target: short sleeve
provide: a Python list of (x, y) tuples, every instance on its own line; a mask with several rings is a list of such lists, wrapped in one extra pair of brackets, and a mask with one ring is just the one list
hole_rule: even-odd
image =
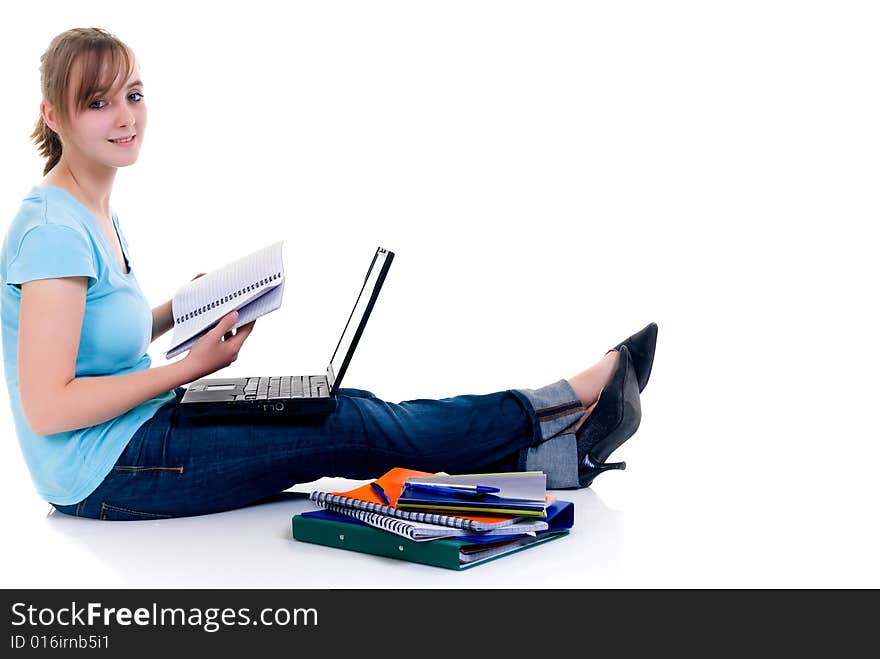
[(53, 224), (42, 224), (29, 228), (22, 238), (17, 253), (8, 266), (7, 277), (7, 284), (21, 284), (32, 280), (79, 276), (85, 276), (91, 278), (90, 287), (98, 278), (92, 247), (87, 238), (72, 228), (66, 226)]

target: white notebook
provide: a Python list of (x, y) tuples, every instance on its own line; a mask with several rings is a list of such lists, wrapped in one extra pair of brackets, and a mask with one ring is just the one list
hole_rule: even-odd
[(540, 520), (518, 519), (508, 526), (481, 532), (468, 532), (458, 528), (443, 525), (404, 520), (388, 515), (320, 502), (320, 506), (335, 513), (355, 518), (369, 525), (388, 531), (417, 542), (427, 541), (447, 537), (467, 537), (473, 535), (485, 536), (498, 535), (512, 535), (544, 531), (549, 528), (548, 523)]
[(171, 343), (165, 357), (169, 359), (188, 350), (224, 316), (235, 309), (239, 314), (234, 329), (281, 307), (285, 279), (284, 275), (282, 249), (282, 240), (187, 283), (172, 297), (172, 314), (174, 321)]

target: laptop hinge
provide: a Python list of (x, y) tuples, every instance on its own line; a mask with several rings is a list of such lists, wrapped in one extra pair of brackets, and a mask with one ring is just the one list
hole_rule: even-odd
[(326, 370), (326, 376), (328, 384), (330, 391), (328, 392), (330, 396), (334, 395), (335, 376), (331, 363)]

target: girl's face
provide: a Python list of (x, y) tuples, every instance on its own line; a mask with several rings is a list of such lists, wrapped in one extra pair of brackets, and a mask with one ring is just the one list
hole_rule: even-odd
[[(117, 77), (116, 84), (108, 94), (90, 99), (85, 110), (79, 111), (75, 108), (73, 100), (69, 100), (68, 121), (56, 129), (50, 125), (61, 137), (64, 153), (70, 157), (90, 161), (95, 164), (118, 168), (133, 164), (137, 159), (147, 124), (147, 109), (142, 95), (143, 85), (140, 79), (140, 68), (135, 66), (131, 77), (120, 84), (124, 72)], [(78, 79), (78, 71), (74, 71), (71, 79)]]

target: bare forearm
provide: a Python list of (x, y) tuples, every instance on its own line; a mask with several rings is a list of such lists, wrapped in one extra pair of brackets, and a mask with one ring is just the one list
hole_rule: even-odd
[(169, 300), (164, 303), (152, 309), (152, 332), (151, 343), (157, 339), (173, 327), (172, 301)]
[(189, 367), (185, 359), (168, 365), (152, 368), (128, 374), (96, 377), (78, 377), (67, 384), (48, 404), (41, 415), (41, 434), (45, 435), (77, 429), (102, 423), (115, 417), (158, 395), (193, 380)]

